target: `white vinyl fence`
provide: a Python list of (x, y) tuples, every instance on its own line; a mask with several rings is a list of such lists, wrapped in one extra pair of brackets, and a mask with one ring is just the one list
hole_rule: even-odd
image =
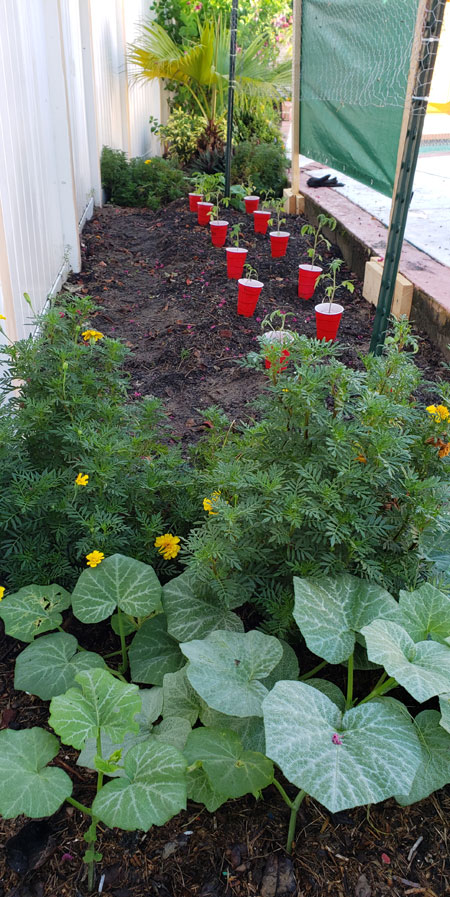
[(80, 270), (80, 233), (85, 221), (101, 201), (99, 158), (103, 144), (125, 150), (129, 156), (159, 154), (159, 143), (150, 132), (148, 121), (150, 114), (160, 118), (162, 98), (158, 82), (131, 84), (125, 54), (127, 44), (135, 38), (140, 21), (148, 15), (150, 0), (0, 0), (0, 313), (6, 316), (4, 328), (13, 340), (30, 333), (29, 308), (23, 299), (23, 292), (29, 292), (35, 309), (42, 310), (48, 296), (60, 288), (68, 272)]

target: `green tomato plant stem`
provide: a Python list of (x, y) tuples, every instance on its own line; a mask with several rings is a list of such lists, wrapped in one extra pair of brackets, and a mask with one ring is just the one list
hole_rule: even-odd
[(352, 654), (348, 660), (348, 670), (347, 685), (346, 706), (346, 710), (350, 709), (352, 705), (353, 701), (353, 688), (354, 666), (354, 655)]
[(311, 670), (306, 673), (299, 678), (299, 681), (305, 681), (313, 677), (321, 670), (326, 666), (328, 662), (324, 660)]
[(118, 606), (117, 611), (118, 626), (121, 646), (122, 659), (122, 663), (120, 667), (119, 666), (119, 671), (121, 674), (125, 673), (128, 668), (128, 658), (127, 649), (124, 631), (122, 611)]

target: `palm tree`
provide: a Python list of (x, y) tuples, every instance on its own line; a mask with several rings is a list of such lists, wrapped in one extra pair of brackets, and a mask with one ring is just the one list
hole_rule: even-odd
[[(181, 46), (174, 43), (163, 27), (152, 21), (142, 27), (141, 38), (129, 46), (128, 59), (136, 68), (136, 80), (161, 79), (165, 82), (174, 81), (187, 88), (205, 121), (205, 127), (214, 127), (215, 120), (226, 108), (228, 85), (230, 33), (227, 28), (222, 27), (220, 21), (199, 24), (199, 37), (197, 41)], [(290, 93), (291, 79), (291, 61), (284, 62), (275, 67), (270, 67), (264, 59), (265, 35), (259, 35), (247, 48), (237, 55), (235, 85), (237, 98), (255, 97), (279, 100)]]

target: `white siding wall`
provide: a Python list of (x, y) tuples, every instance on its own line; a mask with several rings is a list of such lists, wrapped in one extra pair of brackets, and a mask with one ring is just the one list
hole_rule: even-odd
[(51, 290), (59, 288), (69, 269), (80, 270), (79, 229), (101, 198), (99, 158), (103, 143), (123, 149), (132, 156), (159, 152), (158, 143), (151, 138), (147, 120), (151, 114), (159, 116), (160, 100), (159, 84), (153, 83), (142, 88), (129, 85), (125, 59), (126, 43), (134, 39), (138, 20), (149, 11), (147, 0), (0, 0), (0, 313), (6, 316), (5, 329), (12, 338), (21, 338), (29, 332), (29, 309), (22, 297), (28, 291), (36, 309), (42, 309)]

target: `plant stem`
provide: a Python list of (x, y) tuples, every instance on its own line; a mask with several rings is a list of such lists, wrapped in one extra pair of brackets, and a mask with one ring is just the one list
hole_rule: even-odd
[(283, 800), (291, 810), (293, 807), (293, 803), (288, 796), (285, 790), (275, 777), (273, 779), (273, 783), (279, 792)]
[(292, 803), (291, 808), (291, 812), (289, 826), (287, 839), (286, 850), (288, 854), (292, 854), (292, 846), (294, 839), (298, 811), (303, 800), (306, 795), (305, 791), (301, 789)]
[(305, 681), (315, 676), (315, 674), (325, 667), (326, 666), (328, 662), (324, 660), (311, 670), (299, 678), (299, 681)]
[[(92, 818), (91, 825), (89, 829), (89, 839), (86, 838), (90, 848), (93, 852), (96, 843), (97, 837), (96, 829), (99, 819), (91, 813)], [(93, 857), (88, 863), (88, 890), (92, 891), (94, 884), (95, 861)], [(103, 784), (103, 772), (99, 771), (98, 770), (96, 791), (97, 795)], [(98, 756), (102, 757), (101, 734), (99, 729), (97, 732), (97, 752)]]
[(77, 809), (83, 813), (87, 815), (92, 816), (92, 810), (78, 801), (71, 797), (67, 797), (66, 799), (68, 803), (69, 803)]
[(128, 669), (128, 658), (127, 649), (124, 631), (122, 611), (118, 606), (117, 611), (117, 615), (119, 634), (121, 644), (122, 662), (121, 666), (119, 668), (119, 673), (122, 674)]
[(347, 685), (346, 710), (351, 708), (353, 700), (353, 685), (354, 663), (354, 655), (352, 654), (348, 660), (348, 672)]
[(395, 679), (391, 677), (381, 684), (376, 687), (359, 703), (360, 705), (367, 702), (377, 696), (381, 696), (388, 691), (391, 690), (397, 686), (397, 683)]
[(105, 660), (118, 655), (122, 653), (120, 648), (118, 650), (109, 653), (105, 655), (103, 655), (103, 659)]

